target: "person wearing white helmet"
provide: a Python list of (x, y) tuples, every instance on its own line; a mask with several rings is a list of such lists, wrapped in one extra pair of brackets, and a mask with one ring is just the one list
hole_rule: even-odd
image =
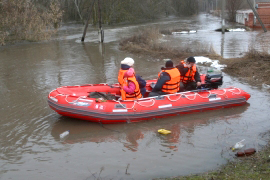
[(131, 77), (134, 73), (135, 75), (135, 72), (133, 68), (134, 62), (134, 60), (132, 58), (128, 57), (125, 58), (125, 59), (121, 61), (121, 69), (119, 70), (118, 77), (118, 81), (121, 86), (124, 82), (124, 76), (129, 77)]
[(143, 96), (141, 92), (141, 84), (143, 84), (138, 82), (137, 77), (141, 78), (144, 82), (144, 86), (143, 88), (145, 89), (146, 82), (140, 77), (135, 75), (135, 72), (133, 68), (134, 62), (133, 58), (127, 57), (125, 59), (121, 61), (121, 69), (119, 70), (118, 77), (118, 81), (122, 89), (121, 88), (121, 92), (122, 100), (133, 100), (141, 98)]

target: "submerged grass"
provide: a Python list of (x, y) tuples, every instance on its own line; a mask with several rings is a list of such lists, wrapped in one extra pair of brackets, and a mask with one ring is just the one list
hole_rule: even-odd
[(187, 44), (183, 44), (182, 45), (180, 41), (178, 47), (174, 47), (169, 43), (171, 42), (163, 41), (161, 40), (164, 35), (161, 34), (159, 29), (153, 28), (146, 28), (144, 29), (139, 31), (131, 37), (123, 39), (120, 42), (120, 50), (122, 50), (137, 54), (142, 54), (149, 55), (153, 57), (164, 58), (177, 59), (182, 59), (187, 57), (188, 56), (200, 54), (200, 55), (209, 56), (214, 56), (216, 55), (211, 44), (203, 43), (198, 41), (194, 41)]

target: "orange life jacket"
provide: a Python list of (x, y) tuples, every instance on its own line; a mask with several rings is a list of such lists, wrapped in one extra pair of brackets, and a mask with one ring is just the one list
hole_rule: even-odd
[[(124, 70), (120, 69), (118, 75), (118, 81), (121, 86), (123, 85), (124, 81), (124, 76), (125, 72), (129, 71), (128, 70)], [(134, 74), (135, 76), (135, 72), (134, 70)]]
[(121, 93), (122, 100), (135, 100), (141, 98), (142, 98), (142, 93), (141, 95), (139, 84), (136, 79), (135, 75), (131, 76), (133, 77), (125, 77), (123, 80), (123, 82), (122, 87), (127, 86), (128, 86), (129, 81), (133, 82), (135, 84), (135, 88), (134, 93), (130, 94), (129, 94), (122, 89), (121, 90), (120, 89)]
[[(185, 84), (189, 82), (191, 82), (195, 81), (195, 74), (197, 69), (195, 63), (191, 68), (190, 67), (188, 71), (185, 75), (181, 75), (180, 81), (184, 83)], [(181, 61), (181, 62), (184, 66), (185, 67), (186, 67), (186, 63), (183, 62), (185, 61)]]
[(168, 73), (171, 79), (169, 80), (171, 81), (168, 81), (163, 85), (161, 90), (164, 92), (171, 94), (176, 93), (180, 90), (180, 73), (178, 69), (177, 68), (173, 68), (171, 69), (167, 69), (163, 70), (159, 73), (159, 77), (162, 72), (164, 72)]

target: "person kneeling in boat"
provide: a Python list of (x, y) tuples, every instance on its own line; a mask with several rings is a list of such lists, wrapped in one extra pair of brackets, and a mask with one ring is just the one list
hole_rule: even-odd
[(179, 65), (176, 66), (180, 72), (181, 73), (180, 86), (181, 91), (185, 91), (196, 90), (198, 86), (199, 87), (201, 86), (201, 82), (200, 75), (196, 66), (196, 61), (194, 57), (190, 57), (185, 61), (187, 62), (181, 61)]
[[(134, 60), (131, 58), (126, 57), (122, 62), (121, 60), (121, 68), (119, 71), (118, 77), (118, 81), (121, 87), (121, 96), (122, 100), (133, 100), (137, 99), (142, 98), (142, 95), (140, 90), (140, 86), (136, 78), (136, 76), (133, 68), (132, 67), (134, 63)], [(142, 77), (141, 80), (143, 80)]]
[(166, 68), (162, 67), (161, 70), (160, 74), (159, 72), (159, 77), (157, 81), (157, 82), (152, 90), (153, 91), (149, 93), (149, 97), (151, 97), (161, 95), (177, 93), (180, 89), (180, 73), (178, 69), (173, 66), (173, 62), (170, 60), (166, 62), (165, 67)]

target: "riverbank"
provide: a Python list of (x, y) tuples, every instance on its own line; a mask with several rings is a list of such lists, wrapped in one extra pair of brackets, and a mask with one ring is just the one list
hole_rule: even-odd
[(194, 174), (186, 176), (182, 176), (166, 178), (156, 179), (154, 180), (182, 180), (186, 179), (187, 180), (202, 180), (209, 179), (214, 180), (233, 179), (231, 180), (238, 179), (269, 179), (270, 175), (270, 132), (268, 132), (263, 135), (267, 136), (268, 144), (262, 149), (258, 152), (250, 156), (244, 157), (236, 157), (233, 161), (229, 161), (227, 164), (222, 166), (215, 170), (200, 174)]
[(237, 76), (238, 77), (242, 80), (254, 86), (258, 86), (261, 87), (263, 86), (270, 87), (270, 54), (269, 54), (265, 52), (260, 52), (253, 49), (251, 49), (244, 57), (235, 59), (220, 59), (221, 64), (226, 64), (227, 66), (223, 71), (233, 76)]
[[(229, 75), (237, 77), (253, 86), (270, 88), (270, 54), (266, 51), (258, 51), (251, 47), (248, 52), (246, 52), (244, 56), (240, 58), (235, 58), (225, 59), (215, 53), (211, 47), (200, 44), (196, 46), (184, 48), (174, 48), (159, 42), (159, 40), (163, 35), (156, 30), (155, 29), (153, 35), (149, 29), (144, 32), (140, 32), (129, 38), (123, 39), (120, 43), (120, 49), (126, 51), (136, 54), (142, 54), (154, 57), (172, 59), (177, 64), (180, 60), (190, 56), (205, 56), (211, 59), (220, 61), (220, 63), (228, 66), (222, 70)], [(258, 152), (248, 157), (237, 157), (233, 160), (213, 171), (200, 174), (185, 176), (173, 177), (162, 179), (163, 180), (192, 179), (200, 180), (201, 179), (268, 179), (270, 176), (270, 131), (264, 136), (268, 136), (268, 144)]]

